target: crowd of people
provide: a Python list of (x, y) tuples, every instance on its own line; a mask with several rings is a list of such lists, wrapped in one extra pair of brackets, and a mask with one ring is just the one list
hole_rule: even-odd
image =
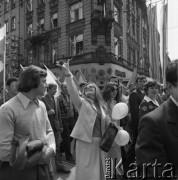
[[(55, 158), (55, 163), (56, 171), (63, 173), (70, 173), (70, 170), (66, 168), (62, 160), (62, 153), (65, 153), (65, 160), (70, 162), (76, 164), (75, 180), (102, 180), (107, 179), (106, 174), (105, 159), (110, 158), (115, 159), (117, 164), (122, 158), (122, 168), (124, 173), (121, 175), (117, 171), (113, 171), (112, 177), (119, 179), (136, 179), (142, 176), (152, 179), (162, 176), (172, 178), (178, 176), (178, 159), (177, 155), (178, 147), (178, 123), (177, 119), (178, 115), (178, 60), (174, 60), (167, 66), (166, 75), (167, 88), (163, 88), (157, 81), (147, 81), (146, 77), (142, 76), (138, 76), (135, 80), (135, 84), (131, 83), (128, 90), (124, 92), (117, 76), (111, 76), (109, 80), (101, 91), (95, 83), (91, 82), (82, 83), (77, 86), (69, 67), (69, 61), (59, 66), (65, 77), (65, 83), (60, 84), (61, 94), (57, 97), (55, 96), (57, 89), (57, 85), (53, 83), (46, 84), (47, 71), (33, 65), (26, 68), (21, 74), (19, 78), (9, 78), (6, 83), (7, 91), (4, 104), (1, 97), (0, 106), (0, 179), (5, 180), (16, 179), (20, 180), (24, 179), (29, 180), (53, 180), (54, 169), (52, 163), (52, 158)], [(130, 140), (127, 146), (120, 146), (114, 141), (110, 150), (107, 154), (100, 147), (100, 143), (103, 135), (110, 122), (114, 123), (116, 127), (124, 129), (130, 134)], [(20, 147), (21, 143), (27, 146), (33, 144), (35, 148), (29, 156), (27, 151), (27, 161), (24, 161), (24, 167), (28, 166), (28, 168), (20, 168), (13, 166), (12, 151), (12, 147), (20, 148), (16, 153), (16, 159), (20, 157), (22, 162), (28, 147), (23, 152)], [(118, 121), (112, 120), (112, 111), (114, 106), (119, 102), (123, 102), (127, 104), (129, 108), (129, 113), (125, 118)], [(158, 163), (161, 167), (155, 175), (153, 168), (147, 168), (146, 175), (143, 166), (149, 166), (153, 167), (154, 163)], [(41, 140), (42, 144), (41, 149), (36, 148), (36, 140)], [(74, 155), (71, 150), (71, 142), (74, 141), (75, 153)], [(40, 152), (40, 158), (36, 157)], [(139, 169), (135, 168), (136, 164)]]

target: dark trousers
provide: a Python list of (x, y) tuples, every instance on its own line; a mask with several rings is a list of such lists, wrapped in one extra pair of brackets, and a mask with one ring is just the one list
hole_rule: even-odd
[(125, 177), (127, 173), (132, 167), (133, 169), (132, 163), (136, 162), (135, 161), (135, 147), (138, 134), (137, 132), (132, 132), (132, 141), (129, 146), (128, 150), (125, 155), (125, 159), (123, 161), (123, 165), (124, 171)]
[(11, 167), (10, 166), (8, 162), (3, 162), (1, 167), (0, 170), (0, 180), (50, 180), (49, 175), (49, 166), (47, 165), (42, 166), (38, 166), (31, 168), (23, 170), (18, 170)]
[(75, 122), (73, 118), (70, 118), (66, 119), (62, 118), (63, 128), (63, 133), (61, 134), (62, 136), (62, 141), (63, 139), (62, 143), (66, 158), (66, 160), (71, 160), (69, 159), (73, 158), (71, 151), (71, 142), (72, 138), (70, 136), (71, 133), (75, 124)]
[(55, 161), (56, 169), (62, 169), (63, 167), (63, 165), (61, 157), (60, 144), (62, 140), (60, 131), (54, 131), (55, 140), (56, 144), (56, 150)]

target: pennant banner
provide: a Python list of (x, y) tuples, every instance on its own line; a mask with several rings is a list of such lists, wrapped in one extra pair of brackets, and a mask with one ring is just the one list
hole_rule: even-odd
[[(3, 70), (5, 65), (3, 64), (5, 63), (4, 60), (5, 43), (6, 33), (6, 29), (5, 24), (0, 30), (0, 85), (2, 85), (4, 77), (3, 79)], [(5, 72), (4, 73), (5, 75)]]
[(168, 58), (167, 49), (168, 46), (167, 41), (167, 30), (168, 24), (167, 20), (168, 16), (168, 12), (167, 3), (165, 3), (165, 0), (162, 5), (161, 14), (160, 20), (161, 18), (160, 27), (160, 59), (162, 72), (163, 80), (163, 85), (164, 89), (166, 87), (165, 72), (168, 62)]
[(52, 83), (56, 84), (57, 86), (57, 91), (55, 95), (55, 97), (58, 97), (60, 95), (61, 91), (60, 84), (61, 84), (55, 75), (44, 65), (44, 67), (45, 67), (47, 71), (47, 75), (46, 80), (47, 80), (47, 84)]

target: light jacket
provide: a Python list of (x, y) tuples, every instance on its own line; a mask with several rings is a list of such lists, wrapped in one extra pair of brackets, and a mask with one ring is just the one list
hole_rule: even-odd
[[(73, 80), (73, 76), (69, 76), (71, 77), (66, 77), (66, 82), (68, 90), (69, 93), (73, 102), (79, 113), (79, 116), (75, 126), (70, 136), (76, 139), (91, 143), (92, 141), (93, 130), (97, 115), (97, 111), (94, 105), (95, 104), (92, 104), (85, 99), (80, 96), (79, 97), (79, 92), (76, 87)], [(101, 126), (102, 136), (104, 133), (105, 127), (108, 116), (106, 114), (102, 106), (101, 107)]]

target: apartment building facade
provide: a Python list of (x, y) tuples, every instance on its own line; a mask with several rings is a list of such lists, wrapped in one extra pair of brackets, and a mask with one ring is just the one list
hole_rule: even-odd
[[(8, 23), (9, 29), (7, 33), (7, 42), (9, 42), (9, 57), (7, 54), (7, 69), (19, 69), (20, 65), (27, 66), (31, 64), (37, 65), (43, 67), (43, 63), (54, 72), (56, 76), (61, 76), (55, 65), (57, 61), (65, 61), (70, 58), (72, 58), (70, 63), (73, 74), (76, 75), (80, 71), (84, 74), (87, 80), (92, 80), (102, 87), (107, 81), (110, 75), (117, 75), (121, 80), (127, 80), (131, 78), (134, 68), (137, 67), (139, 75), (149, 76), (148, 43), (148, 33), (147, 10), (146, 5), (144, 0), (11, 0), (1, 0), (0, 24)], [(12, 51), (15, 40), (16, 48), (15, 55)]]

